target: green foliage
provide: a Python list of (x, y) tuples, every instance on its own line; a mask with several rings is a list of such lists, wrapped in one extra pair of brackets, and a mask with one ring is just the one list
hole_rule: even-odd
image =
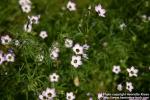
[[(5, 63), (0, 66), (0, 100), (23, 100), (37, 100), (39, 94), (48, 87), (55, 87), (57, 92), (57, 96), (56, 100), (64, 100), (66, 92), (73, 91), (76, 95), (76, 100), (86, 100), (87, 98), (86, 93), (90, 92), (97, 99), (97, 92), (108, 92), (112, 93), (119, 92), (116, 88), (118, 83), (122, 82), (123, 84), (127, 81), (132, 81), (134, 88), (133, 92), (150, 92), (150, 79), (149, 81), (150, 73), (149, 67), (150, 65), (150, 29), (150, 21), (143, 21), (141, 17), (144, 13), (149, 17), (150, 8), (150, 4), (149, 0), (76, 0), (77, 7), (77, 11), (73, 12), (69, 12), (67, 9), (65, 10), (61, 9), (65, 7), (68, 1), (60, 0), (32, 0), (32, 11), (28, 14), (22, 12), (17, 0), (0, 0), (0, 37), (4, 34), (8, 34), (14, 39), (21, 41), (19, 47), (13, 46), (12, 48), (14, 49), (16, 56), (14, 63)], [(76, 43), (84, 44), (87, 43), (90, 47), (88, 53), (89, 59), (84, 61), (82, 66), (76, 69), (70, 64), (71, 58), (73, 53), (71, 49), (67, 49), (64, 45), (64, 41), (66, 37), (72, 39)], [(29, 33), (24, 32), (23, 26), (28, 20), (27, 16), (30, 15), (38, 15), (39, 13), (41, 16), (39, 25), (33, 25), (33, 32)], [(49, 49), (54, 42), (58, 42), (60, 50), (60, 56), (57, 61), (54, 61), (50, 58)], [(106, 10), (106, 16), (105, 18), (97, 16), (94, 6), (100, 3)], [(129, 78), (126, 68), (130, 67), (135, 65), (139, 72), (137, 78)], [(52, 73), (55, 72), (59, 74), (60, 78), (59, 82), (54, 84), (49, 82), (48, 75)], [(112, 72), (113, 65), (120, 65), (122, 70), (121, 74), (117, 75)], [(39, 37), (39, 32), (42, 30), (46, 30), (48, 33), (48, 37), (44, 40)], [(75, 86), (73, 81), (76, 76), (80, 77), (79, 78), (80, 82), (79, 88)], [(43, 54), (44, 58), (43, 62), (38, 62), (36, 58), (39, 54)], [(118, 27), (124, 22), (127, 26), (122, 30)], [(0, 50), (5, 51), (5, 47), (0, 45)], [(89, 6), (91, 6), (92, 10), (88, 10)], [(126, 89), (122, 92), (128, 92)]]

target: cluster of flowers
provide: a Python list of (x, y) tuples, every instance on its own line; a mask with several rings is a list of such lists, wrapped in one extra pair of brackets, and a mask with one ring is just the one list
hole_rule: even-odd
[[(1, 49), (0, 52), (0, 65), (4, 63), (2, 62), (6, 62), (4, 61), (9, 62), (14, 62), (15, 60), (15, 55), (13, 49), (9, 48), (7, 53), (4, 53)], [(1, 44), (4, 46), (10, 45), (11, 41), (12, 43), (12, 38), (8, 35), (4, 35), (2, 36), (1, 37)]]
[[(43, 93), (39, 95), (39, 99), (42, 100), (54, 100), (52, 99), (56, 97), (56, 92), (54, 88), (47, 88), (46, 90), (42, 92)], [(67, 92), (66, 95), (66, 100), (74, 100), (75, 98), (75, 94), (74, 96), (73, 92)]]
[[(78, 68), (81, 64), (82, 66), (82, 58), (87, 59), (88, 59), (86, 52), (89, 48), (89, 45), (85, 44), (82, 46), (79, 44), (78, 43), (73, 46), (73, 40), (67, 38), (66, 40), (65, 38), (65, 47), (68, 48), (72, 48), (72, 49), (75, 54), (75, 55), (72, 56), (71, 65), (72, 65), (76, 68)], [(51, 59), (56, 60), (57, 60), (58, 56), (59, 58), (59, 53), (60, 51), (58, 47), (58, 43), (56, 43), (52, 46), (53, 47), (49, 49), (50, 53), (50, 55)]]
[(30, 0), (19, 0), (19, 3), (23, 12), (28, 13), (31, 11), (31, 4), (32, 4)]
[[(32, 25), (34, 24), (38, 24), (39, 23), (40, 15), (36, 15), (38, 16), (28, 16), (28, 20), (30, 20), (26, 22), (28, 23), (25, 23), (24, 27), (24, 31), (27, 32), (31, 32), (32, 30)], [(21, 7), (23, 12), (27, 13), (31, 12), (31, 4), (32, 4), (30, 0), (19, 0), (19, 3)]]
[[(44, 57), (43, 52), (38, 54), (37, 55), (35, 60), (38, 62), (42, 62), (44, 59)], [(48, 36), (46, 31), (41, 31), (39, 35), (42, 39), (44, 39)], [(16, 46), (20, 44), (18, 40), (16, 40), (15, 43)]]
[(56, 92), (54, 88), (47, 88), (46, 90), (42, 92), (43, 93), (39, 95), (39, 99), (42, 100), (52, 100), (55, 96), (56, 98)]
[[(101, 4), (97, 4), (99, 5), (95, 6), (95, 11), (97, 12), (99, 16), (104, 17), (105, 17), (106, 10), (102, 8)], [(69, 1), (67, 4), (67, 9), (70, 11), (76, 11), (76, 5), (73, 1)], [(91, 7), (87, 8), (90, 9), (91, 9)]]
[[(72, 48), (72, 49), (76, 55), (77, 56), (72, 56), (72, 59), (71, 64), (76, 68), (80, 65), (82, 64), (81, 57), (88, 59), (87, 54), (86, 55), (85, 51), (88, 50), (89, 46), (86, 44), (85, 44), (82, 46), (78, 45), (80, 44), (75, 44), (73, 47), (73, 41), (70, 39), (65, 39), (65, 47), (68, 48)], [(55, 88), (48, 88), (40, 94), (39, 97), (40, 100), (49, 100), (54, 98), (55, 96), (56, 98), (56, 93)], [(60, 50), (59, 51), (58, 44), (57, 42), (53, 44), (52, 47), (51, 49), (50, 47), (50, 55), (51, 59), (56, 60), (58, 59)], [(55, 73), (53, 73), (49, 75), (49, 81), (53, 83), (58, 82), (59, 80), (59, 75)], [(73, 92), (67, 92), (66, 95), (66, 99), (69, 100), (74, 100), (75, 98), (75, 96)], [(75, 85), (78, 86), (79, 84), (78, 80), (79, 82), (79, 80), (77, 76), (74, 81)], [(44, 56), (42, 56), (40, 55), (39, 57), (41, 61), (42, 61), (42, 60)]]
[[(133, 65), (131, 68), (127, 68), (127, 71), (129, 75), (129, 77), (133, 77), (133, 76), (137, 77), (138, 69), (135, 69)], [(114, 65), (112, 71), (113, 72), (116, 74), (118, 74), (122, 71), (121, 70), (120, 66), (118, 66)], [(126, 89), (130, 91), (131, 93), (134, 88), (132, 84), (132, 82), (126, 82)], [(122, 84), (118, 84), (117, 89), (120, 91), (124, 90), (123, 89), (123, 85)]]
[[(40, 94), (39, 97), (40, 100), (54, 100), (52, 99), (56, 97), (56, 93), (55, 88), (48, 88)], [(53, 83), (60, 81), (59, 80), (59, 75), (55, 74), (57, 73), (53, 73), (49, 75), (49, 81)], [(73, 92), (67, 92), (66, 95), (66, 99), (69, 100), (74, 100), (75, 98), (75, 96)]]
[(52, 45), (52, 48), (49, 49), (50, 53), (50, 58), (53, 60), (57, 60), (58, 56), (59, 58), (59, 53), (60, 51), (58, 47), (58, 43), (57, 42)]
[[(36, 15), (32, 16), (28, 16), (28, 20), (26, 24), (25, 22), (24, 29), (24, 31), (27, 32), (31, 32), (32, 30), (33, 23), (34, 24), (39, 24), (40, 15)], [(23, 12), (28, 13), (31, 11), (31, 4), (32, 4), (30, 0), (19, 0), (19, 5), (20, 3)], [(48, 36), (46, 31), (41, 31), (39, 35), (42, 39), (44, 39)]]
[(39, 23), (40, 15), (36, 15), (38, 16), (28, 16), (29, 21), (24, 25), (24, 28), (25, 32), (31, 32), (32, 30), (32, 25), (34, 24), (38, 24)]
[(72, 49), (75, 54), (75, 55), (72, 56), (71, 64), (76, 68), (78, 68), (81, 64), (82, 66), (82, 58), (88, 59), (86, 52), (89, 48), (89, 45), (85, 44), (82, 46), (81, 45), (77, 43), (73, 46), (73, 40), (69, 39), (65, 39), (65, 47), (68, 48), (72, 48)]

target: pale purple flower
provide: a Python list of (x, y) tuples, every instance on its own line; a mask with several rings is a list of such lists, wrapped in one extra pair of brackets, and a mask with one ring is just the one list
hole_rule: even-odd
[(96, 6), (95, 5), (95, 10), (98, 14), (99, 16), (104, 17), (105, 17), (106, 10), (102, 8), (101, 4), (100, 4)]

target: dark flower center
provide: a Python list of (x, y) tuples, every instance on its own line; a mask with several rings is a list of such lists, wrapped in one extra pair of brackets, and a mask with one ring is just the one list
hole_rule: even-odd
[(46, 96), (43, 96), (43, 99), (46, 100), (47, 99)]
[(53, 95), (50, 93), (48, 93), (48, 96), (51, 97)]
[(9, 55), (8, 59), (12, 59), (11, 55), (10, 57)]
[(77, 49), (76, 48), (76, 52), (79, 52), (81, 50)]
[(7, 38), (5, 41), (6, 42), (8, 42)]
[(68, 96), (68, 99), (71, 99), (71, 96)]
[(133, 70), (132, 72), (131, 70), (131, 74), (134, 74)]
[(74, 60), (74, 63), (77, 63), (77, 60)]
[(53, 79), (56, 79), (55, 75), (54, 77), (53, 75)]
[(72, 8), (70, 5), (69, 8)]

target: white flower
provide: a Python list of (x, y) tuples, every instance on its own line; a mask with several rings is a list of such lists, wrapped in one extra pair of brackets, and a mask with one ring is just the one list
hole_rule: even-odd
[(123, 23), (121, 24), (120, 25), (120, 29), (122, 30), (127, 26), (125, 25), (127, 24)]
[(126, 82), (126, 89), (130, 91), (131, 93), (134, 88), (131, 82)]
[(75, 94), (74, 96), (73, 92), (69, 92), (69, 94), (67, 91), (66, 95), (66, 99), (69, 100), (74, 100), (75, 98)]
[(95, 7), (95, 11), (100, 15), (98, 16), (105, 17), (105, 12), (106, 14), (105, 8), (104, 10), (100, 4), (96, 6)]
[(122, 84), (118, 84), (117, 86), (117, 90), (122, 91)]
[(24, 26), (24, 31), (27, 32), (31, 32), (32, 30), (32, 24), (30, 24), (26, 23)]
[(52, 73), (54, 74), (49, 75), (50, 82), (58, 82), (59, 78), (59, 74), (58, 76), (56, 73)]
[(15, 58), (15, 55), (11, 53), (9, 53), (5, 55), (7, 63), (8, 62), (14, 62)]
[(2, 54), (0, 52), (0, 66), (2, 64), (5, 59), (4, 58)]
[(31, 5), (31, 1), (29, 0), (19, 0), (19, 4), (22, 6), (27, 5)]
[(4, 45), (8, 45), (12, 40), (9, 35), (4, 35), (6, 36), (1, 36), (1, 43)]
[(51, 59), (56, 60), (57, 60), (57, 59), (59, 56), (59, 52), (60, 52), (59, 48), (54, 45), (53, 44), (53, 48), (48, 51), (50, 51), (50, 55)]
[(46, 96), (48, 99), (49, 100), (53, 100), (54, 97), (56, 97), (56, 93), (54, 88), (47, 88), (46, 91)]
[(52, 50), (50, 54), (50, 57), (54, 60), (56, 60), (59, 56), (59, 52), (56, 51), (60, 49), (54, 49), (56, 50)]
[(134, 76), (137, 77), (138, 69), (135, 69), (133, 66), (129, 69), (128, 67), (127, 70), (129, 74), (129, 78), (130, 77)]
[(118, 66), (114, 65), (112, 71), (117, 74), (121, 71), (120, 66)]
[(67, 3), (67, 9), (70, 11), (75, 11), (76, 9), (76, 4), (74, 2), (70, 1)]
[(54, 51), (53, 50), (50, 54), (51, 59), (56, 60), (59, 56), (58, 52)]
[(42, 62), (44, 58), (44, 56), (42, 55), (38, 55), (37, 58), (38, 61)]
[(30, 22), (30, 24), (38, 24), (39, 23), (40, 15), (36, 15), (38, 16), (30, 16), (32, 17), (28, 16), (28, 18)]
[(14, 42), (15, 46), (19, 46), (20, 44), (19, 40), (15, 40)]
[(81, 64), (82, 66), (81, 56), (72, 56), (71, 64), (76, 68), (78, 68)]
[(98, 100), (99, 100), (103, 99), (103, 93), (98, 93)]
[(88, 50), (90, 46), (86, 44), (84, 44), (83, 47), (84, 50)]
[(39, 36), (43, 39), (46, 39), (44, 38), (48, 37), (47, 32), (45, 31), (41, 31)]
[(29, 13), (31, 10), (31, 5), (24, 5), (22, 6), (21, 7), (22, 11), (26, 13)]
[(43, 91), (42, 94), (39, 95), (39, 99), (42, 100), (47, 100), (48, 99), (46, 95), (46, 91)]
[(70, 39), (65, 39), (65, 47), (70, 48), (73, 46), (73, 41)]
[(83, 54), (83, 47), (78, 44), (75, 44), (73, 48), (73, 50), (75, 53), (76, 54)]

